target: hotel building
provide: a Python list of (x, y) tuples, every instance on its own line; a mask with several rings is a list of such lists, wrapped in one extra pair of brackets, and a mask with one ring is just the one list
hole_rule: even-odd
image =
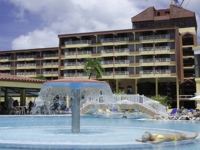
[[(85, 58), (101, 58), (101, 64), (106, 72), (101, 79), (109, 83), (113, 91), (123, 90), (128, 93), (133, 94), (139, 93), (147, 96), (152, 95), (167, 95), (172, 97), (172, 106), (177, 107), (184, 105), (190, 108), (194, 107), (194, 102), (189, 100), (196, 92), (200, 90), (200, 79), (195, 78), (195, 70), (194, 47), (198, 45), (197, 36), (197, 24), (194, 12), (172, 5), (171, 4), (169, 9), (156, 10), (154, 7), (150, 7), (137, 15), (131, 18), (132, 25), (132, 29), (94, 32), (58, 35), (59, 41), (58, 47), (50, 48), (4, 51), (0, 51), (0, 72), (27, 77), (43, 76), (50, 80), (55, 79), (82, 78), (88, 79), (88, 75), (84, 73), (83, 69), (85, 64)], [(200, 73), (197, 68), (196, 70), (196, 75)], [(96, 77), (92, 76), (93, 80)]]

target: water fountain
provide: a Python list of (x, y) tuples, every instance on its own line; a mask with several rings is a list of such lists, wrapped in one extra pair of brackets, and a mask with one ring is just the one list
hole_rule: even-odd
[(44, 83), (39, 94), (39, 99), (43, 100), (44, 102), (45, 107), (47, 108), (48, 112), (51, 112), (52, 108), (52, 107), (57, 109), (56, 110), (60, 111), (60, 107), (66, 104), (66, 108), (65, 106), (64, 109), (69, 107), (69, 98), (71, 102), (72, 116), (72, 133), (79, 133), (80, 131), (80, 102), (82, 102), (82, 106), (86, 100), (91, 99), (89, 100), (94, 100), (98, 103), (100, 99), (105, 103), (112, 100), (113, 99), (113, 95), (109, 85), (106, 82), (93, 80), (77, 79), (68, 79), (66, 80), (57, 80), (51, 81)]
[[(135, 139), (139, 137), (146, 131), (150, 131), (153, 133), (179, 133), (186, 131), (187, 135), (193, 134), (193, 132), (200, 131), (199, 123), (190, 122), (186, 123), (180, 122), (144, 120), (127, 119), (121, 118), (122, 119), (104, 118), (97, 118), (94, 116), (80, 116), (80, 105), (84, 105), (86, 100), (101, 101), (108, 104), (113, 98), (112, 92), (109, 86), (106, 82), (101, 82), (93, 80), (72, 79), (70, 80), (57, 80), (44, 83), (37, 99), (43, 100), (44, 105), (40, 111), (46, 114), (54, 114), (70, 106), (70, 102), (71, 100), (72, 115), (39, 115), (17, 116), (0, 116), (0, 149), (10, 150), (23, 149), (57, 149), (55, 150), (64, 149), (96, 149), (94, 150), (103, 149), (157, 149), (168, 150), (179, 149), (183, 150), (190, 149), (198, 149), (200, 139), (176, 142), (168, 142), (156, 145), (135, 142)], [(35, 112), (40, 110), (35, 109)]]

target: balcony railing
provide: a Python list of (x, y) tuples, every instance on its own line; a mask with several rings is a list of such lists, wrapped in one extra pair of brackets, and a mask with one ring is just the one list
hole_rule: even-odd
[(88, 63), (86, 62), (77, 62), (78, 65), (82, 66)]
[(75, 73), (64, 73), (64, 77), (75, 77)]
[(80, 55), (91, 54), (91, 51), (79, 51), (78, 50), (77, 55)]
[(131, 51), (127, 48), (123, 48), (119, 49), (115, 49), (115, 52), (118, 53), (124, 52), (128, 52)]
[(78, 44), (91, 44), (93, 42), (90, 40), (77, 40), (75, 41), (65, 41), (64, 45), (65, 43), (65, 45)]
[(129, 71), (117, 71), (116, 70), (115, 75), (129, 75)]
[(17, 75), (36, 75), (38, 73), (34, 72), (25, 72), (27, 73), (23, 72), (17, 72)]
[(140, 59), (139, 62), (142, 63), (146, 63), (159, 62), (170, 62), (171, 60), (171, 58), (155, 58), (155, 62), (153, 58), (148, 58), (150, 59)]
[(43, 74), (58, 74), (58, 71), (43, 71)]
[(120, 37), (118, 38), (109, 38), (101, 39), (100, 41), (101, 43), (112, 42), (118, 42), (125, 41), (129, 41), (129, 38), (127, 37)]
[(57, 57), (59, 55), (55, 54), (43, 54), (43, 57)]
[(11, 67), (11, 65), (1, 65), (0, 68), (7, 68)]
[(155, 62), (170, 62), (171, 60), (171, 58), (155, 58)]
[(0, 58), (1, 60), (5, 59), (9, 59), (10, 61), (11, 57), (7, 56), (2, 57)]
[(159, 39), (169, 39), (170, 37), (170, 35), (166, 34), (162, 34), (164, 35), (153, 35), (145, 36), (141, 36), (140, 35), (139, 40), (146, 40)]
[(104, 53), (113, 53), (114, 52), (113, 49), (104, 49), (106, 50), (101, 50), (102, 55)]
[(64, 66), (76, 66), (76, 62), (66, 62), (68, 63), (64, 63)]
[(80, 76), (78, 77), (83, 76), (90, 76), (86, 73), (77, 73), (77, 76)]
[(156, 71), (152, 70), (143, 70), (139, 71), (139, 74), (171, 74), (171, 70), (154, 70)]
[(154, 47), (143, 47), (139, 48), (139, 50), (140, 52), (145, 51), (151, 51), (156, 50), (154, 51), (166, 50), (170, 50), (170, 46), (156, 46), (154, 50)]
[(113, 60), (103, 60), (105, 61), (101, 61), (101, 63), (102, 65), (107, 64), (113, 64)]
[(148, 58), (150, 59), (140, 59), (139, 62), (142, 63), (150, 63), (154, 62), (154, 59), (152, 58)]
[(170, 50), (170, 46), (156, 46), (155, 49), (156, 51), (163, 50)]
[(25, 64), (17, 64), (17, 67), (25, 67), (32, 66), (36, 66), (36, 64), (34, 63), (29, 63)]
[(113, 72), (109, 71), (107, 72), (106, 72), (102, 75), (107, 76), (113, 76)]
[(70, 51), (64, 53), (65, 57), (67, 55), (76, 55), (76, 51), (71, 51), (69, 52)]
[(115, 60), (115, 64), (129, 64), (130, 62), (130, 60)]
[(24, 58), (36, 58), (38, 56), (34, 55), (25, 55), (27, 56), (22, 55), (18, 55), (17, 58), (17, 59)]
[(46, 62), (42, 64), (44, 65), (42, 66), (47, 66), (58, 65), (58, 63), (57, 62), (51, 63), (53, 62)]

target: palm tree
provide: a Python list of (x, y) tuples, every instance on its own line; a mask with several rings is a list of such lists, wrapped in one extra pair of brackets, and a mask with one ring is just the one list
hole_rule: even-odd
[(93, 73), (96, 77), (97, 78), (102, 78), (103, 73), (105, 73), (105, 69), (103, 68), (102, 67), (100, 62), (100, 58), (93, 58), (95, 59), (91, 58), (86, 58), (86, 63), (84, 67), (84, 72), (88, 74), (89, 74), (89, 80), (91, 77)]

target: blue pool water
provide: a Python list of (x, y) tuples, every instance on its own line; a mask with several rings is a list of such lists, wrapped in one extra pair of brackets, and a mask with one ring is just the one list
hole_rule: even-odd
[(147, 150), (151, 149), (168, 150), (195, 150), (199, 148), (200, 144), (200, 135), (195, 140), (191, 140), (175, 142), (168, 142), (157, 144), (149, 144), (136, 142), (134, 138), (139, 138), (145, 131), (149, 131), (153, 133), (181, 133), (185, 131), (187, 135), (193, 135), (195, 131), (200, 133), (200, 122), (190, 121), (171, 121), (149, 120), (143, 120), (131, 119), (131, 117), (127, 119), (114, 117), (86, 116), (81, 116), (81, 130), (80, 134), (71, 134), (71, 116), (67, 116), (0, 116), (0, 149), (10, 150), (23, 149), (56, 149), (54, 150), (61, 149), (104, 149), (123, 149)]

